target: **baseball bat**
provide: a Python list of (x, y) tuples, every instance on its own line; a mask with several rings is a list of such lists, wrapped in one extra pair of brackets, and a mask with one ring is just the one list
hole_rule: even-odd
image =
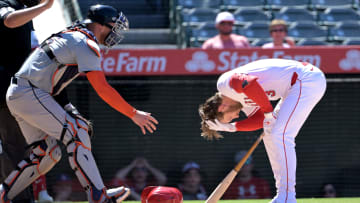
[(218, 185), (216, 188), (208, 198), (205, 203), (217, 203), (223, 195), (227, 189), (234, 179), (237, 174), (243, 166), (247, 160), (249, 156), (250, 156), (261, 141), (262, 140), (265, 133), (263, 132), (258, 138), (245, 155), (237, 164), (227, 175)]

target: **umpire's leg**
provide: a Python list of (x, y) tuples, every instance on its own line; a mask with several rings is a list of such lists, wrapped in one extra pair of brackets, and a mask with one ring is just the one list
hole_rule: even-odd
[[(5, 103), (0, 103), (0, 138), (2, 142), (2, 153), (0, 153), (0, 183), (2, 183), (5, 179), (10, 173), (10, 172), (14, 170), (19, 162), (28, 156), (28, 151), (25, 150), (25, 146), (27, 145), (18, 125), (15, 119), (11, 114)], [(33, 202), (33, 196), (32, 192), (31, 187), (27, 187), (25, 190), (18, 195), (16, 197), (12, 202), (15, 203), (19, 202), (24, 203), (28, 203)]]

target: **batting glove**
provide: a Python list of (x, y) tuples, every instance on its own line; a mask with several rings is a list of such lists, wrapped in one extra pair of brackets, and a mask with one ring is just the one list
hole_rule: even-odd
[(216, 131), (223, 131), (230, 132), (234, 132), (238, 131), (236, 129), (235, 123), (222, 123), (216, 119), (213, 121), (207, 120), (205, 121), (206, 123), (209, 127), (209, 129)]
[(271, 134), (272, 129), (276, 121), (276, 116), (272, 113), (274, 112), (264, 113), (265, 118), (263, 122), (263, 129), (266, 135), (267, 134)]

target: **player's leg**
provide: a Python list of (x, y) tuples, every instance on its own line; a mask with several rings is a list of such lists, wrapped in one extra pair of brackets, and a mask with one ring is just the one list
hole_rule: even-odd
[[(296, 136), (312, 110), (321, 98), (323, 96), (325, 88), (324, 82), (321, 78), (314, 82), (305, 80), (303, 81), (298, 81), (291, 89), (288, 96), (284, 100), (278, 114), (277, 121), (272, 131), (272, 134), (264, 137), (264, 142), (266, 149), (272, 168), (276, 182), (277, 195), (274, 199), (278, 202), (283, 203), (281, 202), (291, 203), (296, 202), (295, 196), (296, 172), (296, 163), (295, 140)], [(317, 95), (313, 93), (317, 91)]]
[[(90, 202), (104, 202), (115, 198), (118, 202), (124, 199), (129, 195), (129, 191), (127, 188), (121, 187), (111, 190), (106, 190), (91, 151), (91, 145), (86, 123), (75, 119), (65, 112), (63, 108), (48, 93), (36, 88), (24, 88), (24, 90), (18, 89), (22, 94), (22, 100), (16, 99), (8, 102), (13, 114), (21, 115), (21, 117), (32, 125), (37, 127), (47, 134), (59, 140), (65, 144), (69, 157), (70, 165), (74, 170), (80, 182), (87, 193)], [(31, 109), (27, 108), (30, 104)]]
[(70, 127), (68, 132), (66, 132), (65, 137), (72, 136), (74, 139), (66, 143), (67, 151), (69, 155), (69, 162), (71, 167), (75, 172), (76, 176), (87, 193), (89, 202), (105, 202), (109, 201), (116, 202), (120, 202), (124, 200), (130, 193), (130, 189), (123, 187), (116, 188), (114, 189), (106, 190), (101, 177), (94, 158), (91, 151), (91, 147), (90, 138), (87, 131), (88, 129), (86, 123), (78, 119), (73, 118), (67, 115), (66, 120)]
[(56, 139), (52, 137), (47, 135), (39, 129), (35, 128), (20, 118), (17, 118), (20, 127), (24, 134), (26, 138), (27, 142), (32, 143), (28, 146), (32, 149), (29, 157), (21, 161), (5, 180), (1, 186), (0, 190), (1, 196), (0, 202), (6, 202), (6, 199), (11, 200), (18, 194), (22, 191), (27, 187), (41, 175), (45, 174), (60, 160), (61, 156), (61, 150), (57, 143)]
[[(15, 169), (18, 163), (23, 159), (29, 155), (30, 150), (26, 150), (25, 147), (27, 144), (15, 119), (11, 114), (6, 104), (0, 104), (0, 123), (5, 125), (0, 125), (0, 138), (2, 141), (2, 149), (0, 153), (0, 183), (2, 183), (5, 179), (11, 172), (11, 171)], [(30, 186), (25, 189), (25, 190), (20, 193), (14, 198), (13, 203), (32, 203), (34, 200)]]

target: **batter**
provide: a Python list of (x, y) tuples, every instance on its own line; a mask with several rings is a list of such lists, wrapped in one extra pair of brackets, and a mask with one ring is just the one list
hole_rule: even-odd
[[(296, 203), (296, 194), (295, 190), (296, 178), (296, 163), (295, 138), (307, 118), (314, 107), (324, 95), (326, 88), (326, 80), (324, 75), (320, 69), (308, 63), (282, 59), (262, 59), (224, 73), (219, 78), (217, 84), (218, 93), (207, 100), (204, 104), (200, 106), (199, 111), (202, 118), (202, 136), (209, 139), (217, 139), (223, 137), (215, 131), (226, 131), (230, 132), (241, 131), (251, 131), (263, 128), (265, 133), (263, 140), (276, 182), (277, 194), (270, 203)], [(248, 118), (237, 122), (231, 121), (239, 117), (240, 110), (244, 112)], [(274, 109), (269, 101), (280, 100)]]

